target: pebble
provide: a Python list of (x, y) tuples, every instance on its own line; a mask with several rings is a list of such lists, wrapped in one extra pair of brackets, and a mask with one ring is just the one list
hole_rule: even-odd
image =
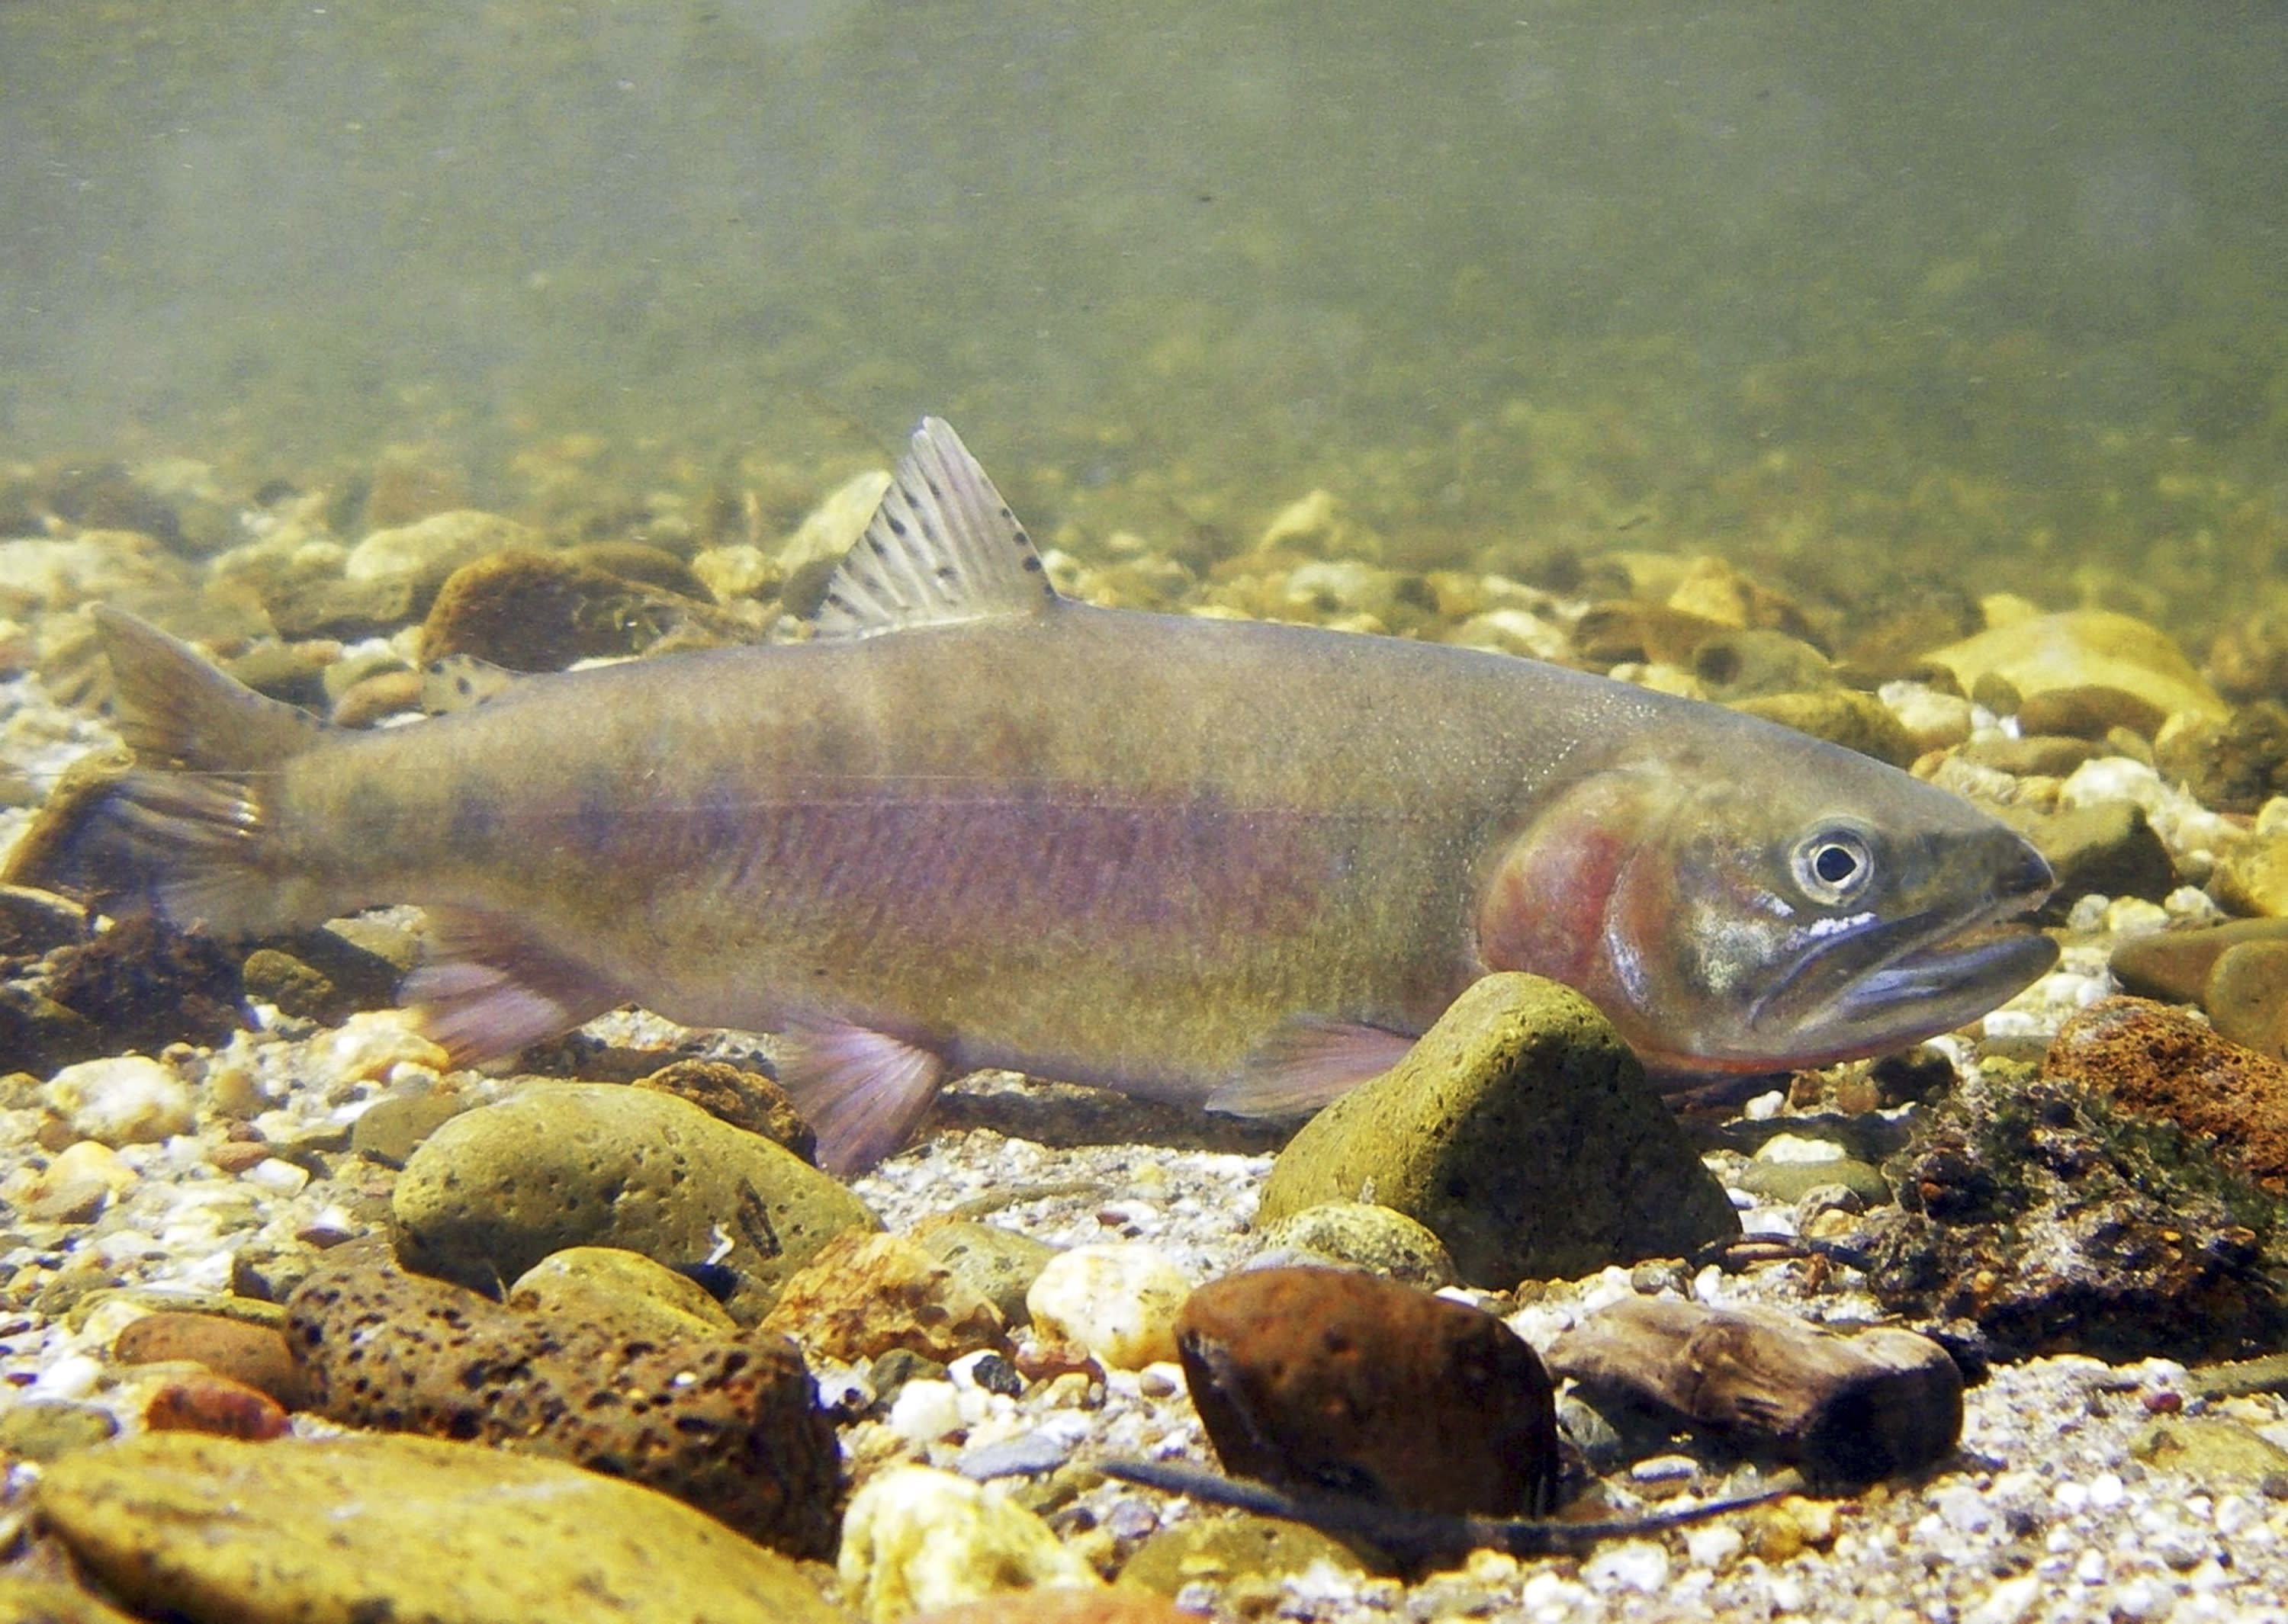
[(853, 1230), (835, 1236), (804, 1269), (789, 1277), (762, 1327), (793, 1336), (814, 1354), (846, 1362), (870, 1359), (900, 1347), (944, 1365), (981, 1348), (1005, 1351), (1009, 1346), (1003, 1314), (966, 1280), (906, 1235)]
[(671, 1267), (719, 1262), (735, 1277), (725, 1305), (743, 1325), (760, 1320), (787, 1279), (844, 1230), (878, 1228), (879, 1224), (847, 1188), (775, 1144), (722, 1123), (695, 1105), (670, 1094), (613, 1084), (534, 1084), (504, 1103), (466, 1112), (441, 1125), (409, 1158), (391, 1198), (408, 1266), (482, 1289), (520, 1276), (547, 1256), (573, 1246), (600, 1245), (634, 1250)]
[(997, 1309), (1006, 1325), (1013, 1328), (1029, 1322), (1026, 1295), (1035, 1279), (1060, 1248), (1012, 1229), (978, 1221), (937, 1216), (919, 1223), (910, 1232), (910, 1239)]
[(687, 1058), (673, 1062), (636, 1080), (634, 1087), (658, 1090), (688, 1100), (725, 1123), (779, 1144), (806, 1162), (814, 1162), (815, 1134), (783, 1089), (768, 1075), (723, 1061)]
[(21, 1460), (47, 1463), (113, 1438), (119, 1426), (107, 1408), (65, 1398), (34, 1398), (18, 1402), (0, 1413), (0, 1453)]
[(1164, 1253), (1142, 1242), (1080, 1245), (1048, 1261), (1026, 1294), (1030, 1319), (1040, 1335), (1078, 1343), (1109, 1369), (1133, 1370), (1176, 1357), (1175, 1327), (1192, 1283)]
[(663, 1342), (573, 1317), (516, 1312), (452, 1285), (354, 1261), (314, 1271), (289, 1300), (288, 1333), (311, 1411), (345, 1424), (484, 1441), (597, 1466), (674, 1495), (751, 1538), (801, 1557), (830, 1549), (840, 1468), (836, 1439), (798, 1350), (783, 1338), (759, 1334)]
[(735, 1335), (738, 1324), (706, 1290), (691, 1279), (638, 1253), (613, 1248), (581, 1247), (551, 1255), (511, 1284), (506, 1304), (518, 1311), (584, 1321), (636, 1335), (676, 1340)]
[(1553, 1387), (1532, 1348), (1490, 1313), (1376, 1276), (1330, 1269), (1265, 1267), (1226, 1277), (1192, 1294), (1176, 1329), (1191, 1399), (1227, 1473), (1315, 1491), (1338, 1485), (1397, 1506), (1458, 1514), (1532, 1515), (1553, 1507), (1558, 1462)]
[(887, 1413), (886, 1423), (894, 1433), (912, 1445), (922, 1446), (948, 1436), (964, 1425), (964, 1408), (960, 1390), (949, 1381), (923, 1378), (905, 1380), (897, 1389)]
[(188, 1087), (166, 1066), (140, 1055), (127, 1055), (66, 1066), (53, 1075), (41, 1092), (46, 1104), (68, 1121), (75, 1134), (112, 1147), (157, 1142), (195, 1128), (195, 1100)]
[(400, 579), (413, 582), (423, 594), (433, 594), (457, 568), (500, 549), (537, 546), (540, 537), (526, 527), (504, 517), (465, 508), (439, 513), (410, 524), (373, 531), (350, 551), (344, 563), (344, 579), (355, 583)]
[(287, 1407), (298, 1406), (301, 1396), (298, 1373), (284, 1336), (278, 1330), (217, 1314), (163, 1311), (139, 1317), (123, 1328), (111, 1344), (115, 1361), (128, 1366), (186, 1360), (264, 1393)]
[(1671, 1561), (1664, 1548), (1648, 1541), (1636, 1541), (1603, 1547), (1581, 1565), (1582, 1579), (1594, 1589), (1626, 1588), (1648, 1595), (1656, 1594), (1668, 1583), (1671, 1573)]
[(846, 1597), (869, 1624), (891, 1624), (918, 1612), (973, 1602), (1006, 1591), (1046, 1587), (1098, 1588), (1103, 1582), (1083, 1558), (1065, 1548), (1037, 1516), (987, 1487), (955, 1475), (919, 1466), (898, 1466), (877, 1475), (854, 1495), (845, 1517), (837, 1567)]
[(1312, 1118), (1279, 1155), (1259, 1200), (1258, 1224), (1272, 1224), (1328, 1200), (1355, 1199), (1362, 1188), (1438, 1235), (1464, 1282), (1503, 1289), (1525, 1278), (1566, 1278), (1647, 1257), (1685, 1256), (1739, 1233), (1730, 1204), (1610, 1024), (1580, 994), (1538, 977), (1498, 973), (1475, 982), (1392, 1070), (1346, 1095)]
[(1357, 1201), (1332, 1201), (1305, 1208), (1266, 1226), (1260, 1233), (1259, 1258), (1267, 1262), (1325, 1263), (1356, 1267), (1401, 1282), (1433, 1289), (1452, 1284), (1456, 1278), (1452, 1259), (1434, 1232), (1410, 1216), (1378, 1204)]
[(1198, 1624), (1198, 1615), (1180, 1610), (1159, 1596), (1126, 1589), (1099, 1590), (1053, 1588), (1000, 1593), (982, 1600), (914, 1615), (909, 1624)]
[(98, 1216), (110, 1200), (134, 1188), (141, 1176), (107, 1145), (96, 1139), (82, 1139), (62, 1149), (45, 1167), (32, 1175), (16, 1198), (25, 1213), (44, 1222), (74, 1224), (89, 1222)]
[(142, 1416), (145, 1427), (151, 1431), (185, 1430), (256, 1441), (279, 1438), (290, 1430), (287, 1412), (268, 1394), (223, 1376), (204, 1373), (170, 1379), (153, 1390), (145, 1401)]
[(153, 1433), (52, 1464), (34, 1493), (41, 1517), (77, 1561), (134, 1607), (199, 1624), (301, 1624), (313, 1620), (435, 1619), (495, 1624), (549, 1618), (616, 1624), (846, 1624), (794, 1563), (660, 1493), (554, 1461), (429, 1438), (355, 1437), (255, 1444), (190, 1433)]

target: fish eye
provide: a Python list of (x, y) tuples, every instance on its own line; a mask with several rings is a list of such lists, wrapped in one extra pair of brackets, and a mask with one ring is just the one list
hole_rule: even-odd
[(1867, 839), (1856, 829), (1839, 826), (1818, 828), (1800, 840), (1791, 854), (1791, 866), (1797, 884), (1815, 901), (1831, 905), (1843, 903), (1863, 890), (1873, 875), (1874, 857)]

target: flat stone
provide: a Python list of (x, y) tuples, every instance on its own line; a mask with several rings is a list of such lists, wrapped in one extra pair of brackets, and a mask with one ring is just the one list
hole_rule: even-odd
[(417, 1094), (393, 1095), (377, 1101), (358, 1117), (350, 1131), (349, 1149), (388, 1167), (402, 1168), (414, 1153), (437, 1129), (471, 1107), (469, 1099), (457, 1093), (433, 1089)]
[(513, 1311), (449, 1284), (354, 1263), (315, 1271), (289, 1300), (289, 1334), (312, 1412), (349, 1425), (484, 1441), (602, 1470), (674, 1495), (749, 1537), (798, 1556), (822, 1556), (831, 1549), (840, 1467), (835, 1436), (798, 1350), (783, 1338), (759, 1333), (669, 1341), (568, 1316)]
[(2109, 967), (2126, 994), (2173, 1002), (2198, 1003), (2204, 1001), (2209, 978), (2219, 959), (2228, 950), (2245, 944), (2288, 943), (2288, 920), (2262, 919), (2236, 921), (2205, 929), (2157, 931), (2124, 940), (2111, 954)]
[(2260, 1485), (2268, 1477), (2288, 1473), (2288, 1452), (2244, 1425), (2224, 1417), (2177, 1416), (2159, 1422), (2133, 1445), (2133, 1454), (2151, 1467), (2182, 1475), (2204, 1485)]
[(203, 1624), (312, 1624), (312, 1620), (435, 1620), (464, 1624), (525, 1624), (541, 1619), (594, 1620), (596, 1624), (847, 1624), (790, 1559), (743, 1540), (711, 1518), (647, 1489), (552, 1461), (427, 1438), (354, 1437), (253, 1444), (185, 1433), (149, 1434), (54, 1463), (34, 1491), (39, 1514), (84, 1566), (135, 1608)]
[(114, 1339), (113, 1359), (123, 1366), (185, 1360), (261, 1391), (290, 1409), (300, 1402), (299, 1375), (284, 1336), (277, 1330), (205, 1312), (161, 1311), (133, 1320)]
[(1578, 994), (1541, 978), (1502, 973), (1476, 982), (1391, 1071), (1333, 1102), (1303, 1128), (1277, 1159), (1261, 1197), (1257, 1222), (1267, 1225), (1315, 1205), (1372, 1192), (1372, 1200), (1421, 1222), (1444, 1242), (1464, 1282), (1502, 1289), (1527, 1278), (1576, 1278), (1612, 1264), (1688, 1255), (1739, 1233), (1731, 1205), (1609, 1022)]
[(117, 1434), (117, 1423), (104, 1407), (69, 1400), (34, 1398), (19, 1402), (0, 1412), (0, 1454), (45, 1464), (107, 1441)]
[(2222, 721), (2228, 707), (2168, 636), (2144, 622), (2111, 611), (2077, 610), (2013, 621), (1933, 652), (1928, 661), (1950, 671), (1965, 691), (1976, 695), (1978, 683), (1989, 675), (2000, 676), (2025, 698), (2056, 689), (2106, 687), (2131, 694), (2163, 716), (2183, 712)]
[(1878, 1168), (1863, 1161), (1847, 1157), (1817, 1163), (1752, 1161), (1736, 1182), (1739, 1188), (1777, 1202), (1792, 1204), (1815, 1189), (1833, 1185), (1848, 1189), (1868, 1206), (1887, 1205), (1893, 1197), (1888, 1184)]
[(667, 1093), (610, 1084), (537, 1083), (506, 1102), (465, 1113), (439, 1127), (409, 1158), (392, 1195), (406, 1266), (483, 1290), (516, 1278), (551, 1254), (576, 1246), (609, 1246), (637, 1251), (671, 1267), (719, 1262), (735, 1276), (725, 1305), (742, 1325), (760, 1320), (785, 1280), (846, 1229), (879, 1229), (879, 1222), (847, 1188), (775, 1144), (722, 1123), (697, 1106)]
[(1229, 1275), (1193, 1293), (1178, 1324), (1177, 1341), (1193, 1403), (1227, 1472), (1314, 1493), (1335, 1487), (1409, 1509), (1505, 1517), (1538, 1515), (1553, 1509), (1559, 1462), (1553, 1387), (1532, 1348), (1493, 1316), (1462, 1303), (1369, 1275), (1331, 1269), (1270, 1267)]
[(762, 1327), (794, 1337), (814, 1353), (845, 1362), (871, 1359), (899, 1347), (943, 1365), (979, 1350), (1008, 1351), (1005, 1319), (998, 1310), (928, 1250), (904, 1236), (849, 1230), (829, 1242), (809, 1265), (789, 1279)]

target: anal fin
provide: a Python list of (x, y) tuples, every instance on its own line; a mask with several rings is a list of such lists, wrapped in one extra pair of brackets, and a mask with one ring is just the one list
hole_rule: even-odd
[(1239, 1078), (1212, 1093), (1204, 1103), (1209, 1110), (1248, 1117), (1292, 1116), (1316, 1111), (1352, 1089), (1396, 1065), (1413, 1045), (1414, 1038), (1386, 1028), (1306, 1016), (1288, 1022), (1270, 1033), (1250, 1056)]
[(816, 1133), (819, 1166), (838, 1175), (863, 1171), (902, 1147), (945, 1081), (947, 1065), (938, 1054), (882, 1032), (833, 1019), (806, 1019), (791, 1023), (780, 1035), (779, 1079)]
[(401, 989), (401, 1001), (417, 1008), (424, 1031), (460, 1065), (500, 1056), (570, 1029), (627, 1001), (627, 994), (588, 967), (549, 949), (511, 919), (482, 909), (433, 906), (428, 909), (426, 962), (409, 974)]

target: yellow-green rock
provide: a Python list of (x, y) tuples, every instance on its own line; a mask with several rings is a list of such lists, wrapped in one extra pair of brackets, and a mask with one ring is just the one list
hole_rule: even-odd
[(44, 1579), (30, 1575), (0, 1574), (0, 1618), (25, 1624), (137, 1624), (136, 1620), (75, 1586), (60, 1580)]
[(846, 1624), (790, 1560), (744, 1541), (706, 1516), (649, 1490), (551, 1461), (430, 1438), (384, 1436), (254, 1444), (176, 1431), (148, 1434), (57, 1462), (36, 1489), (36, 1509), (85, 1567), (136, 1608), (206, 1624), (347, 1624), (381, 1619), (465, 1624), (576, 1619), (599, 1624)]
[(1990, 673), (2006, 680), (2022, 695), (2072, 688), (2114, 688), (2136, 696), (2167, 714), (2187, 713), (2221, 721), (2229, 708), (2173, 640), (2157, 629), (2133, 617), (2108, 611), (2079, 610), (2009, 622), (1930, 654), (1928, 661), (1951, 670), (1964, 692), (1971, 693)]
[(1311, 1207), (1266, 1226), (1261, 1234), (1261, 1255), (1300, 1254), (1296, 1262), (1323, 1259), (1434, 1290), (1454, 1283), (1453, 1262), (1437, 1236), (1417, 1220), (1385, 1206), (1360, 1201), (1339, 1200)]
[(918, 1612), (976, 1600), (1001, 1592), (1045, 1587), (1095, 1588), (1103, 1583), (1084, 1558), (1064, 1548), (1038, 1516), (978, 1483), (926, 1467), (899, 1466), (877, 1475), (854, 1495), (847, 1509), (838, 1566), (846, 1596), (869, 1624), (894, 1624)]
[(688, 1277), (638, 1253), (617, 1248), (578, 1247), (554, 1253), (514, 1281), (507, 1300), (512, 1309), (548, 1313), (668, 1340), (714, 1337), (735, 1332), (738, 1326), (726, 1309)]
[(598, 1245), (635, 1251), (671, 1267), (716, 1260), (732, 1271), (735, 1281), (725, 1305), (742, 1325), (759, 1322), (786, 1281), (835, 1236), (851, 1228), (879, 1229), (879, 1221), (845, 1185), (775, 1144), (724, 1123), (698, 1106), (671, 1094), (612, 1084), (535, 1084), (507, 1101), (465, 1113), (437, 1128), (409, 1158), (392, 1194), (401, 1259), (409, 1268), (484, 1291), (520, 1276), (553, 1252)]
[(1739, 701), (1731, 707), (1903, 768), (1911, 764), (1921, 751), (1915, 738), (1892, 711), (1873, 695), (1850, 689), (1832, 688), (1828, 690), (1774, 694)]
[(1388, 1571), (1388, 1563), (1305, 1525), (1251, 1514), (1234, 1514), (1188, 1521), (1155, 1533), (1140, 1547), (1120, 1571), (1116, 1587), (1147, 1590), (1172, 1596), (1197, 1580), (1223, 1586), (1247, 1578), (1272, 1580), (1304, 1572), (1319, 1561), (1355, 1573)]
[(1688, 1255), (1740, 1232), (1731, 1205), (1609, 1022), (1581, 994), (1543, 978), (1511, 973), (1485, 977), (1466, 992), (1396, 1066), (1323, 1109), (1280, 1153), (1260, 1199), (1257, 1224), (1266, 1226), (1324, 1201), (1365, 1199), (1409, 1215), (1439, 1236), (1463, 1281), (1501, 1289), (1527, 1278), (1574, 1278), (1615, 1263)]

